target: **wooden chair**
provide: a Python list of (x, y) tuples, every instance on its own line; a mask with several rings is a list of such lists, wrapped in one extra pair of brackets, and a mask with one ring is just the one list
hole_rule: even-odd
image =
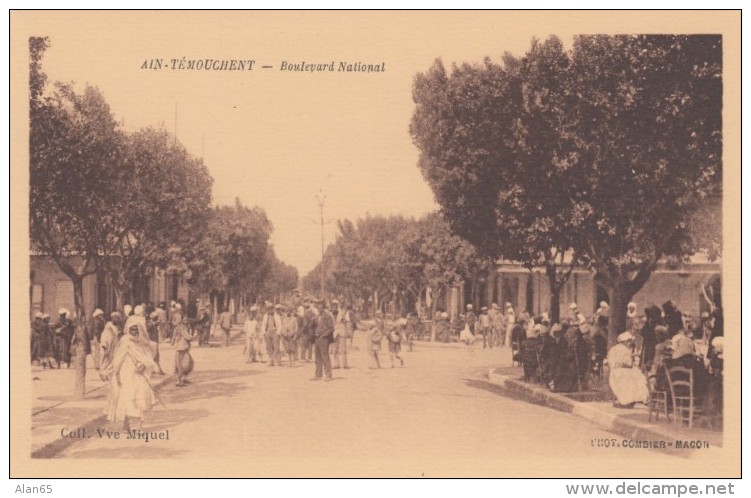
[(667, 376), (673, 404), (673, 415), (676, 426), (681, 428), (686, 422), (689, 428), (693, 427), (694, 416), (702, 412), (702, 407), (698, 405), (695, 397), (694, 386), (694, 379), (693, 370), (685, 367), (676, 366), (666, 368)]
[(660, 413), (664, 414), (667, 421), (671, 421), (668, 409), (668, 391), (662, 390), (653, 390), (651, 384), (650, 385), (649, 420), (651, 423), (653, 412), (655, 416), (655, 421), (659, 421)]

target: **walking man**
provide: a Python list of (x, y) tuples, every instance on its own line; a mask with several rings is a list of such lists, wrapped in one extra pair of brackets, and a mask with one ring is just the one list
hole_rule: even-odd
[(290, 306), (286, 311), (283, 321), (283, 339), (285, 351), (289, 358), (289, 366), (294, 366), (298, 355), (297, 346), (299, 331), (297, 318), (293, 312), (293, 310)]
[(321, 300), (318, 303), (319, 314), (315, 334), (315, 355), (316, 367), (314, 380), (319, 380), (325, 375), (327, 381), (332, 378), (331, 367), (331, 362), (329, 352), (329, 345), (333, 342), (334, 326), (334, 316), (325, 308), (325, 301)]
[(281, 358), (279, 334), (281, 333), (283, 326), (281, 315), (275, 313), (275, 309), (272, 303), (267, 304), (267, 312), (262, 319), (261, 330), (264, 335), (267, 351), (269, 358), (269, 366), (273, 366), (276, 364), (281, 365)]
[(343, 368), (348, 370), (347, 349), (347, 343), (352, 334), (352, 321), (351, 308), (349, 305), (345, 305), (339, 313), (339, 320), (336, 327), (335, 348), (335, 365), (333, 368), (337, 369), (341, 368), (343, 361)]
[(224, 308), (224, 311), (220, 314), (219, 321), (220, 326), (223, 332), (225, 343), (225, 347), (229, 347), (230, 343), (230, 338), (232, 318), (228, 308)]
[(313, 358), (313, 349), (316, 321), (316, 316), (311, 306), (310, 302), (306, 300), (304, 303), (303, 323), (300, 336), (300, 359), (306, 362), (311, 362)]
[(247, 356), (246, 363), (256, 362), (258, 357), (262, 354), (259, 348), (257, 351), (256, 342), (259, 333), (258, 310), (258, 306), (252, 305), (244, 324), (245, 340), (245, 347), (244, 352)]

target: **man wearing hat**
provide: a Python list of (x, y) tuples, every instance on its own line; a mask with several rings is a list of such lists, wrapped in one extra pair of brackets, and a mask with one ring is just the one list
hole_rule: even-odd
[(282, 338), (285, 352), (288, 356), (289, 366), (294, 366), (299, 354), (298, 347), (298, 341), (299, 333), (297, 316), (295, 315), (293, 306), (290, 306), (285, 309), (281, 307), (280, 312), (282, 316), (283, 325), (282, 334)]
[(487, 307), (482, 307), (478, 320), (479, 331), (482, 336), (483, 340), (483, 349), (488, 347), (493, 348), (493, 339), (492, 334), (491, 319)]
[(153, 360), (157, 369), (155, 373), (157, 375), (166, 375), (160, 364), (159, 341), (159, 332), (157, 327), (158, 313), (154, 310), (146, 319), (146, 326), (150, 344), (153, 354)]
[(195, 320), (195, 324), (194, 328), (198, 337), (198, 347), (209, 346), (209, 341), (211, 329), (211, 316), (206, 304), (201, 304), (198, 309)]
[[(246, 359), (246, 363), (257, 362), (262, 354), (262, 338), (260, 334), (260, 324), (258, 320), (258, 313), (259, 309), (257, 305), (252, 305), (248, 311), (243, 327), (245, 335), (245, 345), (244, 352), (247, 356)], [(259, 344), (259, 339), (261, 340)]]
[(224, 338), (225, 347), (230, 347), (231, 333), (232, 317), (228, 308), (225, 307), (219, 317), (219, 325), (222, 330)]
[(437, 313), (435, 327), (436, 341), (447, 343), (450, 341), (450, 324), (448, 319), (449, 317), (448, 313), (445, 312)]
[(313, 380), (321, 379), (325, 373), (326, 380), (330, 380), (332, 376), (331, 363), (329, 352), (329, 346), (333, 341), (333, 337), (335, 324), (333, 315), (326, 309), (324, 300), (321, 300), (317, 303), (319, 312), (315, 334), (315, 354), (316, 368)]
[(492, 343), (499, 347), (504, 344), (503, 338), (505, 338), (505, 328), (504, 317), (500, 310), (500, 307), (495, 303), (493, 303), (488, 312), (490, 318), (491, 338)]
[(261, 324), (261, 332), (263, 333), (266, 343), (267, 353), (269, 357), (269, 366), (273, 366), (276, 364), (281, 365), (280, 336), (283, 326), (282, 319), (280, 315), (276, 312), (273, 303), (267, 305), (266, 313), (263, 317)]
[(70, 368), (71, 362), (71, 356), (70, 347), (74, 332), (75, 327), (70, 317), (70, 312), (65, 308), (61, 308), (58, 313), (60, 318), (53, 329), (56, 355), (57, 367), (60, 368), (60, 363), (63, 362), (67, 364), (67, 368)]

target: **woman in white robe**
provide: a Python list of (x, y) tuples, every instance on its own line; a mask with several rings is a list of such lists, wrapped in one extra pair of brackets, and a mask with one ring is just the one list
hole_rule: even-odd
[(632, 408), (635, 403), (647, 403), (649, 399), (649, 391), (646, 377), (635, 363), (632, 349), (634, 338), (633, 334), (627, 331), (618, 336), (618, 343), (609, 350), (607, 360), (610, 369), (609, 380), (609, 385), (616, 398), (614, 406), (622, 408)]
[(125, 333), (117, 345), (110, 372), (111, 384), (110, 393), (105, 411), (108, 421), (116, 428), (121, 428), (128, 430), (135, 428), (142, 428), (145, 413), (153, 408), (156, 399), (149, 380), (156, 366), (153, 360), (151, 349), (139, 339), (139, 331), (137, 326), (133, 326), (125, 330)]

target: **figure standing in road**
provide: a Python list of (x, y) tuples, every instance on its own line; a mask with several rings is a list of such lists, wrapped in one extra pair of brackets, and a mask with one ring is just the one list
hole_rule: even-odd
[(220, 314), (219, 321), (220, 327), (223, 331), (224, 341), (225, 347), (230, 347), (232, 318), (228, 308), (224, 308), (224, 311)]
[(487, 307), (481, 307), (481, 313), (478, 319), (478, 325), (479, 331), (482, 336), (483, 340), (483, 349), (488, 348), (486, 347), (493, 348), (493, 342), (491, 320)]
[(249, 310), (243, 327), (245, 335), (245, 345), (244, 352), (246, 355), (246, 363), (256, 362), (258, 357), (262, 354), (260, 348), (257, 349), (256, 341), (259, 338), (258, 305), (252, 305)]
[(380, 369), (381, 367), (379, 359), (379, 355), (381, 348), (381, 343), (384, 335), (382, 331), (379, 327), (374, 327), (370, 330), (369, 337), (369, 352), (373, 362), (371, 369)]
[(334, 316), (325, 308), (325, 301), (321, 300), (318, 303), (319, 314), (315, 332), (315, 356), (316, 366), (315, 375), (313, 380), (319, 380), (325, 375), (327, 381), (332, 378), (331, 362), (329, 352), (329, 345), (334, 341)]
[(173, 329), (173, 338), (175, 345), (175, 366), (174, 370), (176, 377), (176, 387), (182, 387), (186, 383), (185, 378), (192, 370), (194, 365), (193, 359), (190, 353), (191, 340), (194, 338), (188, 326), (188, 319), (185, 315), (182, 322)]
[[(111, 368), (119, 338), (120, 323), (122, 315), (116, 311), (111, 313), (111, 319), (106, 323), (100, 339), (100, 371), (105, 372)], [(99, 376), (106, 377), (102, 372)]]
[(349, 368), (347, 354), (348, 341), (352, 334), (352, 315), (351, 306), (347, 304), (342, 307), (342, 308), (338, 316), (338, 322), (336, 327), (335, 348), (335, 364), (333, 368), (337, 369), (343, 366), (344, 370)]
[(95, 369), (99, 371), (100, 365), (100, 340), (105, 324), (104, 314), (102, 310), (97, 308), (92, 314), (91, 324), (89, 326), (89, 332), (90, 336), (89, 339), (91, 346), (91, 352), (94, 362)]
[(211, 329), (211, 316), (206, 304), (201, 304), (198, 310), (194, 328), (198, 337), (198, 341), (199, 347), (205, 346), (209, 346), (209, 341)]
[(293, 308), (291, 307), (287, 309), (283, 319), (283, 328), (282, 332), (285, 352), (289, 358), (289, 366), (294, 366), (298, 353), (298, 335), (299, 337), (298, 321), (296, 316), (293, 312)]
[(281, 356), (279, 335), (282, 331), (283, 325), (281, 316), (275, 312), (274, 304), (268, 303), (267, 308), (267, 312), (263, 317), (261, 325), (261, 330), (265, 338), (267, 353), (269, 357), (269, 366), (281, 365)]
[(303, 323), (300, 336), (300, 359), (306, 362), (311, 362), (313, 359), (313, 354), (316, 320), (316, 316), (311, 306), (310, 302), (306, 300), (303, 305), (304, 309), (303, 318)]
[(57, 362), (57, 368), (60, 368), (61, 362), (67, 364), (67, 368), (70, 368), (71, 362), (70, 346), (74, 331), (74, 326), (72, 320), (70, 320), (70, 312), (65, 308), (59, 309), (59, 320), (53, 330), (55, 342), (55, 358)]
[(390, 331), (387, 336), (390, 362), (392, 368), (395, 368), (394, 359), (399, 359), (401, 368), (404, 366), (404, 362), (399, 353), (401, 350), (401, 343), (403, 338), (399, 322), (395, 322), (390, 327)]
[(156, 375), (166, 375), (160, 364), (159, 341), (159, 332), (157, 327), (158, 313), (154, 310), (146, 322), (147, 331), (151, 348), (153, 353), (153, 358), (156, 368)]

